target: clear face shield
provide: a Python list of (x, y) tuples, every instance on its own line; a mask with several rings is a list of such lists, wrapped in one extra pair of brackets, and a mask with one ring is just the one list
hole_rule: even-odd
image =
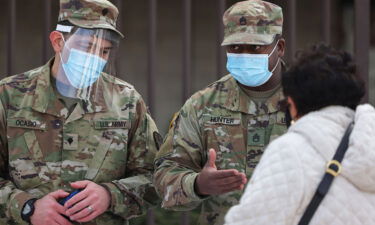
[(65, 97), (86, 100), (95, 101), (99, 98), (103, 98), (105, 93), (112, 89), (116, 73), (115, 61), (120, 39), (119, 35), (112, 31), (104, 29), (96, 29), (74, 28), (70, 33), (63, 33), (64, 46), (60, 54), (60, 61), (56, 76), (55, 75), (56, 88), (59, 93)]

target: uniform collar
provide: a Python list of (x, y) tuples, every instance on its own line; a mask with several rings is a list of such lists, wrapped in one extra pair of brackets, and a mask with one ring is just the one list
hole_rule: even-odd
[[(51, 71), (52, 66), (55, 58), (53, 58), (47, 62), (47, 64), (41, 67), (40, 73), (36, 82), (35, 97), (32, 106), (33, 110), (43, 113), (50, 114), (59, 117), (66, 117), (68, 111), (62, 103), (58, 99), (57, 94), (51, 85), (51, 81), (50, 76), (52, 76)], [(92, 93), (96, 93), (91, 95), (89, 100), (85, 101), (82, 101), (82, 104), (78, 104), (83, 107), (82, 112), (87, 113), (91, 113), (102, 112), (107, 111), (107, 105), (104, 98), (103, 93), (103, 82), (98, 82), (98, 85), (95, 86)]]
[[(262, 115), (276, 112), (280, 111), (280, 107), (279, 102), (284, 98), (281, 87), (268, 99), (263, 103), (257, 103), (253, 101), (242, 91), (241, 91), (239, 86), (235, 79), (231, 75), (227, 75), (219, 81), (218, 85), (221, 86), (221, 90), (227, 92), (227, 98), (220, 98), (223, 99), (222, 106), (232, 111), (241, 112), (246, 114), (257, 115)], [(227, 81), (225, 82), (220, 82), (221, 81)]]

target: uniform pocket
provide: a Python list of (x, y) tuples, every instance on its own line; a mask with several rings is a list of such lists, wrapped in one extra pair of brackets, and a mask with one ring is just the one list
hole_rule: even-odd
[(129, 133), (130, 124), (128, 120), (100, 120), (94, 122), (94, 131), (98, 144), (93, 157), (89, 163), (87, 172), (84, 179), (94, 180), (96, 182), (104, 182), (110, 180), (117, 179), (123, 176), (125, 172), (127, 156), (128, 133)]
[(33, 188), (44, 182), (40, 175), (41, 168), (46, 164), (43, 158), (43, 155), (38, 140), (36, 136), (36, 132), (42, 132), (46, 131), (46, 124), (37, 120), (30, 120), (21, 118), (7, 119), (7, 132), (9, 156), (9, 172), (12, 179), (18, 188), (27, 189)]
[(246, 149), (244, 144), (243, 135), (244, 130), (241, 125), (240, 115), (221, 116), (205, 115), (204, 134), (207, 147), (204, 151), (208, 151), (211, 147), (215, 149), (217, 153), (216, 165), (218, 169), (229, 169), (234, 168), (240, 170), (245, 167), (245, 163)]

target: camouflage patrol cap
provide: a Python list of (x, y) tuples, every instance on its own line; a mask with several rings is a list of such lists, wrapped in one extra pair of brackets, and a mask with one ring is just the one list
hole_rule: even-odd
[(222, 46), (234, 44), (267, 45), (271, 44), (277, 34), (282, 34), (283, 17), (282, 8), (274, 4), (260, 0), (248, 0), (246, 1), (239, 2), (230, 7), (224, 14), (223, 18), (224, 26), (224, 39), (222, 43)]
[(97, 28), (108, 29), (114, 31), (122, 37), (124, 36), (120, 31), (116, 29), (116, 23), (118, 16), (119, 12), (116, 6), (107, 0), (60, 0), (60, 10), (58, 20), (58, 22), (67, 21), (79, 27), (92, 29), (93, 28)]

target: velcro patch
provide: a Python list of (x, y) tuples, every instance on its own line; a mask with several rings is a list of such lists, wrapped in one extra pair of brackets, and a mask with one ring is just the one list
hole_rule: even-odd
[(78, 148), (78, 138), (79, 138), (78, 134), (74, 134), (66, 133), (63, 136), (63, 146), (64, 150), (77, 150)]
[(265, 135), (266, 129), (264, 128), (250, 128), (248, 131), (248, 145), (251, 146), (265, 146)]
[(239, 125), (241, 121), (240, 120), (239, 118), (230, 117), (226, 116), (212, 116), (208, 115), (206, 116), (205, 117), (205, 123), (212, 124), (216, 124), (233, 125)]
[(113, 121), (107, 120), (98, 120), (100, 121), (95, 121), (94, 124), (95, 129), (119, 129), (117, 128), (123, 129), (127, 129), (131, 127), (131, 125), (130, 121), (126, 120), (111, 120)]
[(46, 130), (47, 128), (47, 126), (45, 122), (42, 122), (38, 120), (30, 120), (22, 118), (20, 119), (9, 119), (8, 118), (7, 123), (9, 127), (24, 128), (42, 130)]

